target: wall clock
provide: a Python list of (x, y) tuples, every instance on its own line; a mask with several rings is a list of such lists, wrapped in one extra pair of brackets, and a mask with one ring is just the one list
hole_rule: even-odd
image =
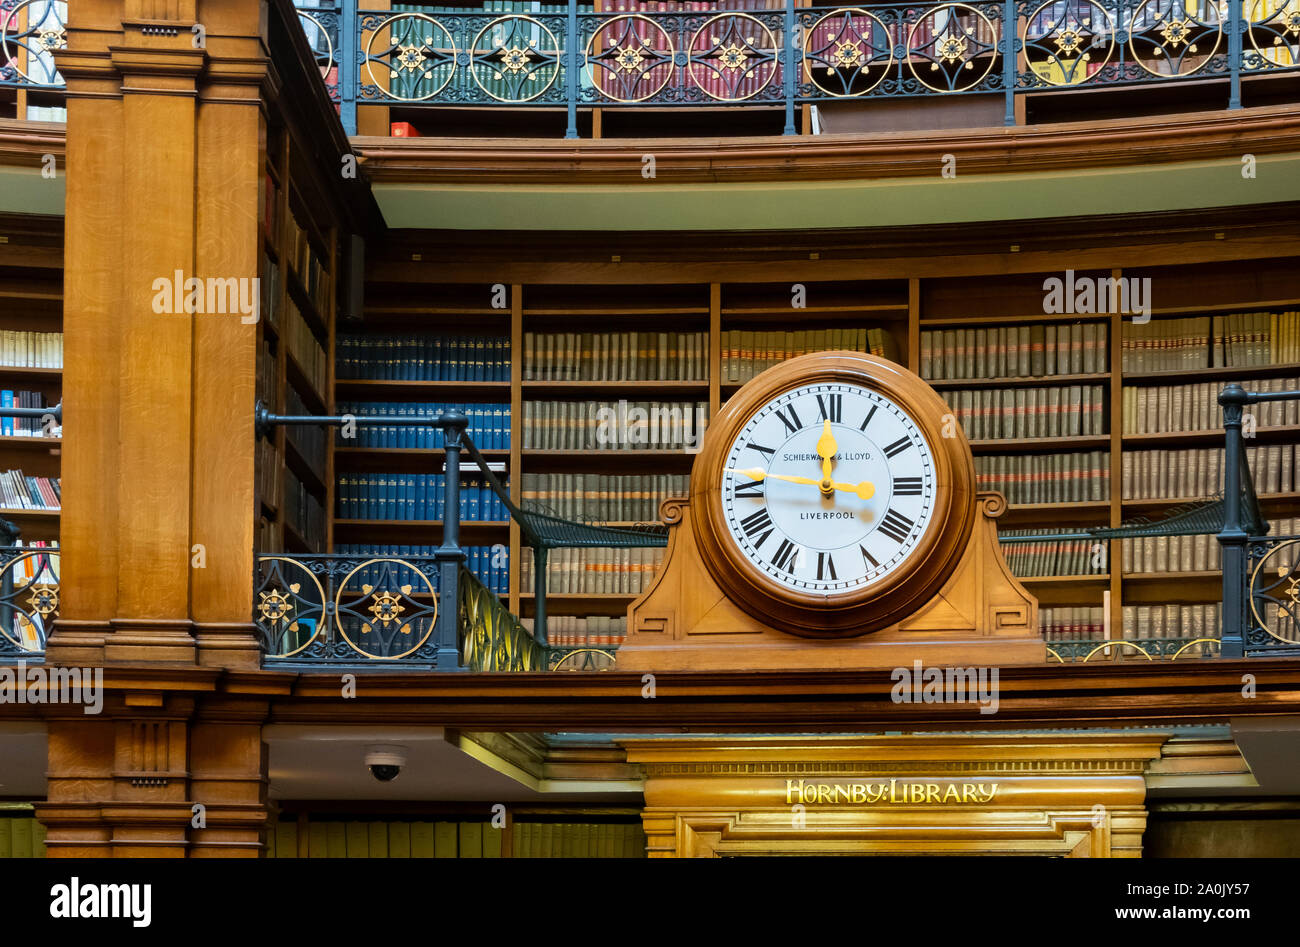
[(969, 445), (943, 400), (924, 381), (893, 362), (861, 353), (829, 352), (794, 358), (762, 373), (733, 396), (712, 423), (692, 472), (693, 525), (702, 560), (712, 577), (734, 602), (767, 624), (806, 637), (842, 637), (863, 634), (900, 621), (932, 597), (953, 572), (970, 537), (976, 515), (974, 470)]

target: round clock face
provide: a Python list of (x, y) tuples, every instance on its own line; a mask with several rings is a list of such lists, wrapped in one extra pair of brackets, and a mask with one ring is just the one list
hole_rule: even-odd
[(757, 568), (784, 589), (833, 598), (871, 587), (898, 571), (920, 544), (935, 516), (937, 464), (922, 429), (897, 403), (875, 390), (847, 382), (810, 383), (774, 397), (749, 416), (728, 449), (720, 484), (723, 519), (730, 539)]

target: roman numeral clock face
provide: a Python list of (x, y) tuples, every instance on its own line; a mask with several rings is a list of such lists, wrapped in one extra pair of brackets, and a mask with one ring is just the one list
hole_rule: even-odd
[(904, 565), (930, 526), (935, 510), (936, 472), (934, 458), (920, 426), (898, 405), (874, 389), (843, 383), (810, 384), (785, 393), (766, 403), (750, 417), (730, 446), (721, 479), (722, 514), (729, 536), (755, 566), (783, 588), (835, 597), (879, 583)]

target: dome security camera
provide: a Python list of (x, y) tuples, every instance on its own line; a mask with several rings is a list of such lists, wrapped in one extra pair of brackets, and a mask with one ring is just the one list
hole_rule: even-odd
[(390, 782), (398, 776), (406, 761), (406, 747), (400, 745), (377, 744), (367, 746), (364, 761), (371, 774), (378, 782)]

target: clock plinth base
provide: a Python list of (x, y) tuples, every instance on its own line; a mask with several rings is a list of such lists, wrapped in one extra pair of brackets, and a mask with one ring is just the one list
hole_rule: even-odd
[(958, 566), (937, 594), (902, 621), (859, 637), (826, 639), (802, 637), (764, 625), (725, 595), (710, 577), (693, 536), (689, 501), (675, 499), (664, 504), (664, 514), (671, 528), (665, 560), (654, 582), (628, 609), (628, 637), (617, 653), (618, 669), (634, 671), (703, 670), (819, 670), (908, 666), (918, 660), (929, 666), (997, 666), (1044, 663), (1048, 659), (1037, 621), (1037, 601), (1012, 575), (998, 546), (995, 519), (1005, 508), (1005, 500), (997, 493), (980, 493), (977, 502), (977, 521)]

